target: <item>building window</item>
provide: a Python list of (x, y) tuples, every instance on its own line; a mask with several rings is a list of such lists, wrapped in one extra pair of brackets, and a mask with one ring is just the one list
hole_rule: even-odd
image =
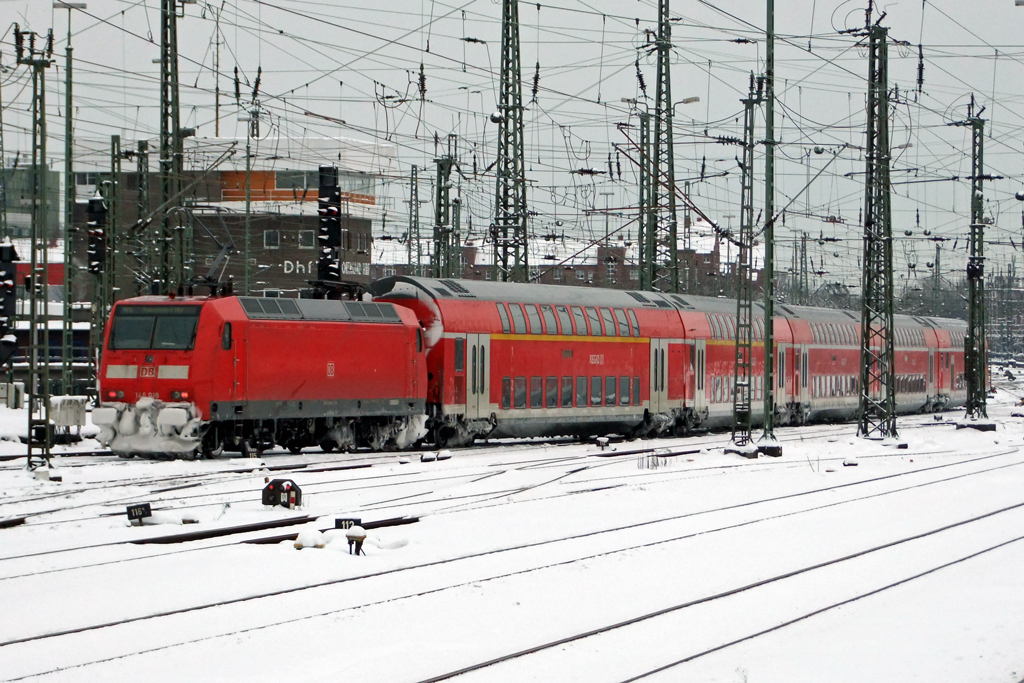
[(639, 270), (637, 269), (630, 269), (629, 276), (630, 280), (633, 281), (638, 281), (639, 279)]
[(263, 291), (263, 298), (280, 298), (280, 290), (276, 289), (267, 289)]
[(552, 277), (555, 282), (563, 282), (563, 271), (561, 267), (555, 267), (552, 272)]
[(315, 231), (311, 230), (300, 230), (298, 233), (298, 248), (303, 249), (313, 249), (315, 245)]
[(606, 281), (614, 283), (616, 275), (616, 265), (614, 262), (606, 263)]
[(393, 266), (385, 266), (383, 270), (384, 277), (394, 277), (396, 274), (396, 268)]
[(576, 279), (579, 281), (584, 281), (586, 278), (586, 274), (585, 272), (581, 270), (577, 270), (576, 273)]
[(280, 230), (265, 230), (263, 234), (264, 248), (267, 249), (276, 249), (280, 248)]

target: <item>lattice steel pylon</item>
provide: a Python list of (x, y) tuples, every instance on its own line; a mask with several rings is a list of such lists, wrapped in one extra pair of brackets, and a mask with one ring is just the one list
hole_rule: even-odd
[(761, 89), (763, 81), (759, 79), (756, 91), (753, 74), (751, 77), (749, 97), (742, 100), (744, 107), (744, 128), (741, 188), (741, 208), (736, 275), (737, 279), (737, 307), (733, 396), (732, 429), (732, 443), (737, 446), (746, 446), (751, 440), (753, 357), (753, 299), (751, 278), (755, 220), (753, 203), (754, 141), (755, 107), (762, 102)]
[(518, 0), (502, 0), (502, 48), (499, 102), (498, 109), (491, 117), (491, 121), (498, 124), (498, 151), (496, 165), (496, 195), (494, 220), (490, 227), (490, 236), (494, 246), (495, 281), (524, 282), (529, 281), (527, 215), (522, 98)]
[(967, 392), (966, 417), (987, 418), (987, 358), (985, 327), (986, 319), (984, 273), (984, 204), (982, 183), (985, 178), (983, 156), (984, 120), (974, 113), (975, 105), (972, 98), (968, 120), (959, 125), (971, 126), (972, 138), (971, 214), (969, 246), (969, 258), (966, 271), (968, 284), (968, 327), (964, 343), (965, 362), (964, 369)]
[(459, 251), (460, 239), (457, 215), (458, 211), (458, 201), (454, 205), (451, 198), (451, 172), (455, 163), (457, 138), (451, 134), (448, 138), (448, 148), (446, 153), (435, 160), (437, 176), (434, 197), (434, 223), (432, 269), (432, 276), (438, 278), (457, 278), (461, 276), (461, 255)]
[(409, 274), (415, 276), (422, 276), (422, 244), (420, 239), (419, 198), (418, 165), (412, 165), (410, 175), (409, 225), (407, 235), (407, 260), (409, 268)]
[(51, 30), (45, 38), (44, 47), (36, 49), (36, 33), (23, 34), (15, 24), (15, 36), (17, 63), (32, 68), (32, 177), (30, 239), (30, 275), (27, 283), (29, 315), (28, 381), (26, 388), (28, 408), (27, 469), (34, 469), (44, 465), (49, 467), (52, 438), (50, 423), (50, 380), (48, 255), (49, 237), (48, 203), (46, 101), (45, 71), (52, 63), (53, 36)]
[(669, 0), (659, 0), (658, 30), (655, 49), (657, 63), (656, 76), (656, 92), (653, 133), (651, 143), (652, 181), (649, 185), (649, 204), (654, 209), (653, 224), (645, 224), (647, 250), (640, 269), (647, 271), (645, 281), (650, 283), (650, 290), (672, 292), (679, 292), (679, 280), (677, 234), (677, 221), (671, 88), (671, 25), (669, 15)]
[(890, 158), (888, 123), (889, 103), (887, 84), (887, 29), (875, 25), (868, 28), (869, 45), (868, 118), (866, 159), (862, 296), (860, 395), (858, 418), (858, 435), (864, 437), (896, 437), (894, 354), (892, 241), (889, 168)]
[(652, 201), (652, 188), (655, 181), (650, 152), (650, 131), (651, 115), (647, 112), (640, 112), (639, 152), (639, 198), (638, 233), (640, 290), (652, 291), (652, 260), (651, 256), (654, 252), (654, 232), (655, 213)]
[(179, 0), (161, 0), (160, 113), (159, 157), (160, 179), (160, 200), (162, 207), (161, 228), (158, 240), (158, 272), (159, 286), (162, 293), (170, 292), (173, 279), (180, 282), (183, 277), (184, 258), (183, 247), (184, 230), (177, 224), (181, 215), (176, 211), (183, 172), (183, 150), (180, 125), (177, 31), (176, 25)]

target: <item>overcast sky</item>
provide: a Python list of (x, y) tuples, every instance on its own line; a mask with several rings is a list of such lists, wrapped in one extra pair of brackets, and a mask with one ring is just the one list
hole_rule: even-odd
[[(386, 139), (398, 145), (396, 176), (383, 190), (393, 197), (392, 225), (403, 223), (409, 166), (433, 167), (434, 136), (458, 135), (464, 180), (461, 194), (477, 228), (488, 224), (494, 178), (472, 175), (494, 162), (496, 126), (486, 120), (497, 104), (502, 4), (494, 0), (459, 1), (395, 0), (386, 11), (350, 2), (228, 0), (186, 5), (179, 23), (182, 123), (214, 136), (215, 35), (220, 16), (221, 136), (245, 136), (234, 97), (233, 70), (239, 68), (243, 105), (249, 102), (258, 67), (262, 69), (259, 99), (266, 118), (263, 134)], [(986, 170), (1004, 177), (986, 186), (987, 211), (997, 223), (989, 232), (992, 267), (1005, 267), (1022, 243), (1021, 205), (1012, 195), (1022, 189), (1021, 40), (1024, 12), (1011, 1), (941, 2), (906, 1), (881, 6), (890, 34), (890, 86), (900, 94), (893, 104), (892, 143), (897, 147), (893, 169), (897, 269), (907, 282), (926, 275), (936, 247), (927, 237), (945, 237), (943, 267), (962, 267), (967, 235), (970, 140), (967, 129), (948, 125), (965, 117), (971, 92), (987, 109)], [(604, 233), (604, 217), (587, 214), (587, 209), (636, 205), (636, 172), (615, 147), (629, 143), (617, 124), (636, 124), (635, 109), (621, 99), (645, 99), (637, 78), (636, 59), (652, 106), (656, 73), (646, 45), (656, 25), (656, 2), (557, 0), (519, 5), (530, 209), (538, 212), (531, 225), (534, 234), (562, 233), (588, 239)], [(799, 232), (841, 240), (812, 245), (811, 255), (824, 280), (858, 281), (867, 59), (860, 35), (841, 32), (864, 27), (865, 3), (818, 0), (779, 1), (775, 19), (779, 207), (793, 203), (780, 230), (777, 257), (785, 270)], [(763, 70), (765, 10), (763, 2), (706, 3), (673, 1), (673, 101), (699, 96), (701, 101), (676, 107), (677, 178), (693, 180), (694, 201), (725, 226), (739, 217), (739, 147), (714, 143), (716, 137), (741, 135), (741, 113), (750, 73)], [(158, 128), (159, 0), (89, 0), (87, 9), (72, 12), (77, 136), (98, 139), (156, 137)], [(50, 152), (59, 168), (63, 146), (63, 62), (68, 13), (40, 0), (0, 0), (6, 152), (28, 149), (28, 71), (13, 68), (12, 23), (40, 32), (55, 29), (57, 67), (48, 73)], [(614, 177), (572, 174), (581, 169), (606, 171), (612, 154)], [(917, 93), (918, 43), (924, 54), (924, 85)], [(834, 155), (839, 155), (803, 195), (801, 189)], [(633, 218), (626, 210), (611, 219), (613, 229)], [(755, 214), (763, 203), (763, 181), (758, 178)], [(418, 82), (422, 62), (426, 89), (422, 97)], [(533, 102), (533, 83), (539, 62), (539, 89)], [(846, 223), (823, 223), (827, 216), (841, 217)], [(635, 222), (623, 229), (635, 238)]]

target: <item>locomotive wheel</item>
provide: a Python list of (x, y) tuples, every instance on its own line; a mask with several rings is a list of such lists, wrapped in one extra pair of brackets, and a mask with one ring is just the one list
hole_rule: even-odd
[(328, 453), (334, 452), (336, 449), (336, 441), (326, 439), (319, 442), (319, 447), (323, 452)]
[(303, 447), (300, 443), (296, 442), (290, 442), (286, 447), (289, 452), (293, 454), (297, 454), (301, 453)]

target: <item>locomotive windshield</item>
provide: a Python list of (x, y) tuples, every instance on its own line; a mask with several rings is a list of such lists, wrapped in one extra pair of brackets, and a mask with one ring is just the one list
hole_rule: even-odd
[(108, 348), (115, 350), (189, 350), (193, 348), (198, 319), (202, 305), (122, 305), (116, 308)]

